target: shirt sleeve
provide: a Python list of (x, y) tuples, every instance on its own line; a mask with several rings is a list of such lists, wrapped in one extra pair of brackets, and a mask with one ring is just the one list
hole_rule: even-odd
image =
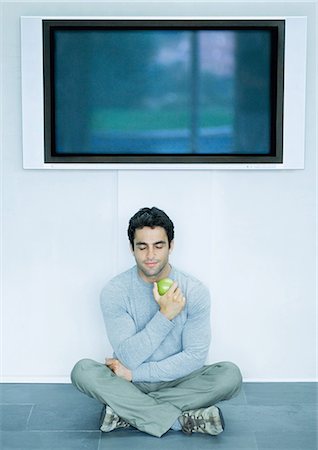
[(171, 381), (184, 376), (202, 367), (205, 363), (209, 348), (211, 338), (210, 315), (210, 296), (208, 291), (203, 285), (198, 290), (192, 294), (194, 296), (188, 304), (188, 316), (182, 334), (182, 340), (183, 346), (182, 351), (160, 361), (155, 361), (145, 362), (133, 370), (133, 382), (148, 382)]
[(125, 291), (111, 285), (111, 283), (102, 290), (101, 299), (101, 307), (108, 337), (116, 356), (123, 365), (131, 370), (135, 369), (148, 359), (160, 345), (167, 335), (174, 327), (174, 323), (170, 321), (158, 310), (153, 317), (141, 331), (137, 332), (135, 322), (127, 310), (125, 303)]

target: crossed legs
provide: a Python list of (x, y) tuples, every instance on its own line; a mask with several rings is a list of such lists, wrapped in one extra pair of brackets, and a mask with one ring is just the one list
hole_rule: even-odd
[(71, 374), (72, 384), (82, 392), (104, 404), (108, 404), (119, 416), (136, 428), (149, 434), (159, 437), (169, 430), (172, 425), (183, 412), (188, 410), (211, 406), (223, 400), (228, 400), (239, 392), (242, 381), (241, 374), (237, 366), (229, 362), (222, 362), (203, 367), (186, 376), (170, 382), (150, 383), (131, 383), (117, 376), (105, 365), (89, 359), (82, 359), (75, 365)]

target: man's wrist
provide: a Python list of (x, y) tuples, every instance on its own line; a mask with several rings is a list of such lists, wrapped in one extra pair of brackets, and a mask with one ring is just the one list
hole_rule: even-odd
[(160, 308), (160, 312), (167, 320), (171, 321), (173, 318), (174, 317), (170, 317), (172, 316), (162, 308)]

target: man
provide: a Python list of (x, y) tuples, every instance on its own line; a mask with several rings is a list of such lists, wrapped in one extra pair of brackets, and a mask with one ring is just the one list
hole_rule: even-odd
[[(181, 430), (190, 435), (195, 432), (217, 435), (223, 431), (224, 425), (222, 414), (216, 403), (230, 398), (239, 392), (242, 380), (240, 371), (233, 363), (225, 362), (204, 366), (210, 343), (210, 300), (208, 290), (201, 282), (170, 265), (169, 257), (174, 245), (174, 228), (172, 220), (162, 211), (154, 207), (140, 209), (129, 221), (128, 236), (136, 265), (129, 270), (113, 278), (102, 291), (101, 305), (108, 336), (114, 352), (113, 358), (109, 358), (102, 364), (89, 359), (80, 360), (75, 366), (71, 375), (72, 382), (80, 391), (100, 401), (105, 405), (101, 419), (101, 431), (108, 432), (116, 428), (132, 426), (159, 438), (170, 429)], [(175, 281), (165, 295), (159, 296), (157, 281), (167, 277)]]

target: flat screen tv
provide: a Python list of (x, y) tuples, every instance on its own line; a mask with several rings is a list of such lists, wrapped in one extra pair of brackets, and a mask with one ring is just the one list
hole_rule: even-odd
[(281, 163), (283, 159), (283, 127), (285, 20), (172, 20), (156, 19), (148, 20), (43, 19), (44, 114), (45, 163), (181, 163)]

